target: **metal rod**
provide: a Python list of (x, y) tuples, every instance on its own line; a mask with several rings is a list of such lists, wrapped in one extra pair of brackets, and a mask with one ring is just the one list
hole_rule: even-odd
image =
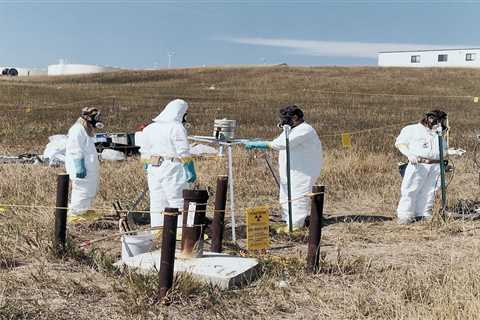
[(290, 164), (290, 147), (289, 136), (291, 128), (290, 126), (286, 125), (284, 125), (284, 129), (286, 141), (286, 162), (287, 186), (288, 208), (288, 222), (289, 232), (290, 234), (293, 230), (292, 213), (292, 202), (291, 200), (292, 196), (291, 185)]
[[(201, 225), (206, 224), (206, 210), (208, 198), (209, 198), (207, 190), (183, 190), (183, 195), (184, 203), (183, 214), (182, 235), (181, 248), (183, 257), (190, 257), (201, 256), (203, 253), (203, 239), (204, 229)], [(192, 212), (190, 205), (195, 202), (195, 205)]]
[(61, 174), (57, 176), (57, 186), (56, 205), (57, 209), (55, 211), (55, 225), (54, 234), (53, 247), (57, 255), (60, 255), (64, 252), (66, 244), (66, 232), (68, 199), (69, 185), (69, 174)]
[(212, 226), (212, 238), (211, 251), (219, 253), (222, 252), (222, 247), (224, 228), (224, 222), (226, 203), (227, 199), (228, 181), (228, 176), (218, 176), (217, 180), (217, 184), (215, 198), (215, 205), (213, 221)]
[(278, 188), (280, 187), (279, 180), (272, 167), (268, 158), (268, 156), (265, 152), (264, 157), (264, 158), (266, 162), (267, 166), (271, 173), (275, 181)]
[(162, 237), (161, 258), (159, 272), (159, 295), (160, 299), (165, 298), (168, 292), (172, 287), (173, 283), (174, 267), (176, 243), (177, 222), (179, 213), (177, 208), (166, 208), (164, 215), (164, 224)]
[(324, 201), (325, 186), (312, 186), (312, 193), (316, 195), (314, 195), (311, 200), (311, 212), (310, 216), (309, 237), (307, 256), (307, 271), (311, 272), (315, 272), (319, 269), (320, 247), (321, 233), (322, 225), (322, 221)]
[(442, 210), (444, 210), (446, 206), (446, 197), (445, 176), (445, 167), (443, 151), (443, 135), (441, 131), (438, 132), (438, 136), (439, 152), (440, 163), (440, 167), (441, 187), (441, 200)]
[(236, 242), (236, 228), (235, 213), (234, 192), (234, 187), (233, 166), (232, 147), (229, 143), (227, 146), (228, 156), (228, 166), (229, 192), (230, 204), (231, 220), (231, 224), (232, 240), (235, 244)]
[[(142, 201), (146, 194), (148, 189), (147, 188), (142, 191), (141, 192), (134, 201), (134, 202), (130, 208), (125, 212), (125, 220), (127, 223), (128, 225), (128, 217), (131, 212), (136, 209), (136, 208), (141, 201)], [(133, 220), (133, 219), (134, 218), (130, 219)], [(135, 222), (134, 220), (133, 223)]]
[(148, 189), (148, 187), (147, 187), (143, 190), (142, 190), (134, 201), (132, 205), (127, 212), (127, 214), (132, 211), (135, 210), (138, 205), (143, 199), (144, 198), (146, 193)]

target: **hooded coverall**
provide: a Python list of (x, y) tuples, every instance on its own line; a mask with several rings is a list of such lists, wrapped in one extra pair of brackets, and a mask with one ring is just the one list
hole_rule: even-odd
[[(323, 166), (323, 156), (322, 145), (318, 136), (314, 128), (304, 122), (291, 129), (289, 137), (290, 155), (290, 168), (292, 199), (301, 198), (292, 202), (292, 219), (293, 227), (303, 227), (305, 219), (310, 213), (310, 197), (301, 197), (310, 192), (319, 175)], [(280, 136), (273, 140), (269, 145), (272, 149), (279, 150), (280, 199), (283, 211), (283, 219), (288, 222), (288, 202), (286, 164), (286, 146), (285, 131)]]
[[(412, 221), (416, 218), (431, 218), (433, 205), (435, 197), (435, 192), (439, 187), (440, 163), (435, 163), (427, 164), (421, 162), (416, 164), (409, 163), (406, 169), (401, 186), (401, 197), (398, 205), (397, 212), (398, 219), (400, 223), (404, 223)], [(402, 152), (407, 157), (412, 155), (420, 159), (436, 160), (438, 161), (440, 157), (439, 150), (438, 136), (434, 130), (431, 130), (419, 123), (407, 126), (401, 130), (400, 135), (396, 138), (395, 146), (401, 150), (407, 150)], [(448, 146), (444, 138), (443, 143), (445, 156), (447, 154)]]
[[(77, 215), (82, 214), (90, 209), (98, 189), (99, 173), (99, 164), (97, 151), (95, 147), (95, 136), (88, 134), (85, 128), (86, 124), (83, 119), (79, 119), (68, 131), (68, 137), (66, 145), (66, 150), (65, 163), (67, 172), (72, 182), (71, 201), (69, 207), (69, 215)], [(84, 159), (86, 174), (85, 178), (76, 178), (77, 173), (74, 164), (74, 160)]]
[[(188, 188), (187, 177), (187, 173), (182, 163), (182, 159), (186, 159), (191, 158), (190, 149), (187, 137), (187, 133), (182, 123), (183, 118), (188, 108), (188, 104), (184, 101), (180, 99), (176, 99), (167, 104), (165, 108), (157, 117), (153, 119), (153, 123), (144, 128), (143, 131), (140, 151), (143, 158), (148, 158), (161, 157), (162, 161), (158, 164), (149, 163), (147, 171), (148, 175), (148, 183), (150, 195), (150, 204), (151, 226), (154, 227), (163, 225), (163, 212), (166, 207), (178, 208), (183, 209), (183, 197), (182, 193), (184, 189)], [(178, 219), (178, 225), (181, 226), (182, 220), (181, 214)]]

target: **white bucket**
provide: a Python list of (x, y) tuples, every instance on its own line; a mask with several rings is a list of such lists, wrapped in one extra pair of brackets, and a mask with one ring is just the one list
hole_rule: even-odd
[(153, 242), (153, 235), (149, 233), (143, 233), (136, 235), (125, 235), (121, 237), (122, 245), (122, 252), (121, 256), (122, 260), (124, 260), (134, 256), (148, 252), (151, 250)]

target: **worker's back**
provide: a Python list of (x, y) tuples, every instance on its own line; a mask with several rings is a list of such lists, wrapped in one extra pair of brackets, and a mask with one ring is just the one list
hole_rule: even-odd
[[(323, 152), (320, 140), (314, 128), (305, 122), (303, 122), (291, 130), (289, 138), (290, 138), (290, 157), (291, 163), (289, 168), (293, 171), (297, 171), (312, 177), (318, 177), (323, 166)], [(286, 161), (285, 138), (284, 131), (283, 133), (272, 142), (272, 148), (279, 150), (279, 169), (282, 176), (286, 170)]]

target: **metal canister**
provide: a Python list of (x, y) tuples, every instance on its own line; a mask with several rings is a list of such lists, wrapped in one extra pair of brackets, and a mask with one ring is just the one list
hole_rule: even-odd
[(233, 140), (234, 138), (234, 133), (236, 125), (236, 120), (222, 119), (216, 119), (214, 122), (214, 131), (213, 136), (218, 140), (226, 141), (224, 140)]

